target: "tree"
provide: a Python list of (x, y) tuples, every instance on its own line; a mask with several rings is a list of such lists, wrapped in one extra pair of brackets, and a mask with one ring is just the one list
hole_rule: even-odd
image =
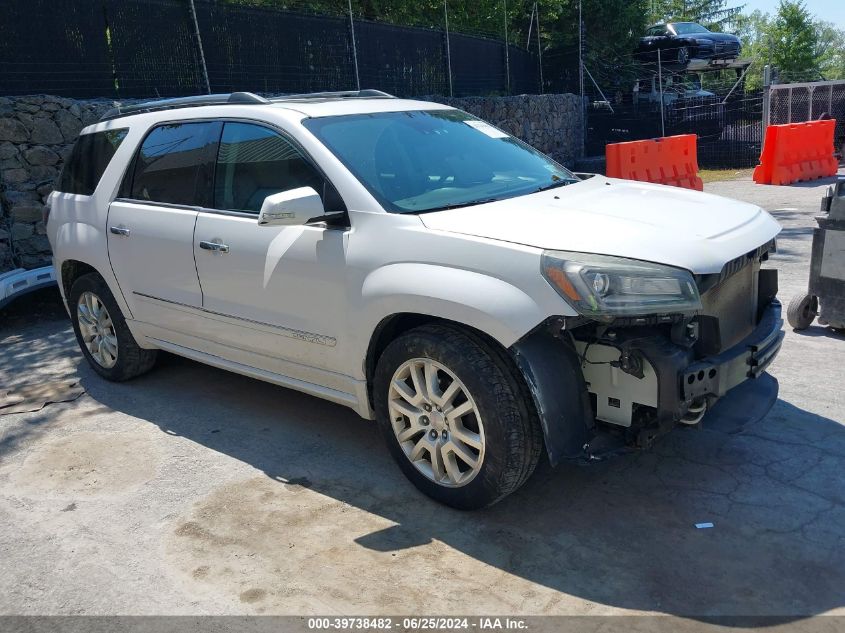
[(742, 56), (753, 60), (755, 65), (746, 76), (745, 88), (749, 90), (756, 90), (762, 88), (762, 69), (767, 64), (772, 64), (772, 41), (770, 33), (772, 20), (769, 14), (756, 10), (749, 15), (741, 14), (736, 21), (736, 33), (742, 41)]
[(743, 56), (753, 58), (759, 70), (747, 76), (746, 87), (753, 90), (762, 86), (762, 69), (765, 64), (771, 64), (778, 72), (777, 79), (783, 82), (809, 80), (845, 78), (845, 32), (829, 22), (814, 21), (801, 2), (781, 2), (776, 17), (757, 11), (747, 15), (741, 15), (737, 21), (737, 33), (743, 41)]
[(772, 62), (779, 71), (781, 81), (793, 81), (818, 79), (819, 71), (819, 61), (817, 56), (818, 34), (811, 15), (801, 0), (780, 0), (778, 11), (767, 32), (770, 41)]
[[(582, 9), (585, 34), (585, 53), (584, 58), (587, 69), (609, 98), (616, 93), (625, 93), (630, 91), (641, 71), (639, 65), (633, 62), (631, 55), (648, 25), (647, 16), (648, 0), (609, 1), (605, 0), (584, 0)], [(588, 76), (585, 81), (588, 92), (592, 92), (592, 81)], [(570, 18), (573, 24), (577, 24), (577, 1), (574, 2), (576, 13)], [(577, 28), (574, 33), (577, 38)]]
[(741, 7), (726, 7), (727, 0), (651, 0), (649, 16), (651, 22), (691, 21), (699, 23), (712, 31), (723, 31), (733, 24), (741, 11)]
[(818, 21), (813, 24), (817, 35), (815, 55), (821, 75), (828, 80), (845, 78), (845, 31), (836, 27), (832, 22)]

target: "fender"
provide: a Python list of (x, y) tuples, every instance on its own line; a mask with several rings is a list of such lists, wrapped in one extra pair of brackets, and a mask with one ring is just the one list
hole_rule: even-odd
[[(62, 275), (62, 267), (65, 262), (71, 260), (78, 261), (90, 266), (102, 276), (126, 319), (127, 325), (140, 346), (146, 348), (153, 348), (134, 324), (132, 313), (119, 287), (107, 255), (107, 238), (104, 231), (90, 224), (79, 222), (63, 223), (57, 227), (54, 237), (53, 251), (57, 250), (56, 246), (61, 245), (59, 249), (63, 259), (53, 258), (53, 264), (57, 282), (66, 310), (70, 311), (65, 291)], [(74, 234), (72, 240), (67, 236), (71, 230)]]
[[(362, 285), (363, 322), (360, 330), (371, 334), (383, 319), (393, 314), (410, 312), (437, 317), (468, 325), (486, 333), (507, 348), (548, 316), (532, 298), (520, 289), (500, 279), (470, 270), (452, 268), (430, 264), (409, 262), (386, 265), (367, 275)], [(369, 340), (368, 336), (358, 357), (364, 358)]]
[(87, 264), (96, 270), (106, 281), (121, 309), (127, 318), (131, 318), (131, 313), (126, 305), (115, 278), (107, 254), (107, 238), (103, 230), (88, 223), (76, 221), (61, 223), (56, 229), (52, 251), (61, 253), (61, 259), (54, 257), (54, 265), (58, 279), (60, 279), (62, 265), (65, 261), (74, 260)]
[[(367, 325), (361, 330), (370, 333), (363, 345), (367, 346), (372, 333), (383, 319), (397, 313), (415, 313), (447, 319), (485, 332), (507, 349), (526, 382), (540, 420), (550, 461), (554, 465), (565, 459), (576, 459), (585, 456), (585, 447), (594, 437), (594, 421), (587, 391), (577, 354), (566, 342), (553, 336), (543, 326), (548, 315), (522, 290), (502, 280), (472, 271), (418, 263), (403, 263), (386, 266), (368, 275), (364, 282), (362, 296), (366, 303)], [(360, 351), (359, 358), (366, 358), (366, 347)]]

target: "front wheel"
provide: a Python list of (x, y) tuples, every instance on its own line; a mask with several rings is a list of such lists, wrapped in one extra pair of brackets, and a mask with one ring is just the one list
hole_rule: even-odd
[(686, 66), (689, 61), (689, 49), (686, 47), (680, 47), (677, 52), (677, 60), (678, 64), (682, 66)]
[(476, 335), (454, 327), (435, 325), (414, 329), (392, 342), (379, 359), (374, 382), (374, 393), (377, 417), (390, 450), (402, 471), (418, 489), (439, 502), (460, 509), (475, 509), (491, 505), (520, 487), (536, 467), (543, 445), (541, 429), (523, 381), (503, 351)]

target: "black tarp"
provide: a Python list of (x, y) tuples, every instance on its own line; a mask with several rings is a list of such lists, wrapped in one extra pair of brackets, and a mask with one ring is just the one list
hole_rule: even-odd
[[(4, 0), (3, 18), (0, 22), (0, 94), (13, 95), (41, 93), (75, 97), (110, 97), (135, 98), (179, 96), (206, 92), (195, 28), (187, 0)], [(356, 87), (351, 30), (349, 19), (222, 3), (211, 0), (195, 0), (196, 12), (212, 92), (247, 91), (274, 93), (352, 89)], [(354, 20), (361, 88), (377, 88), (398, 96), (450, 94), (445, 31), (440, 30)], [(514, 46), (509, 47), (510, 82), (506, 70), (504, 42), (454, 33), (450, 37), (453, 91), (456, 96), (539, 92), (539, 70), (536, 55)]]

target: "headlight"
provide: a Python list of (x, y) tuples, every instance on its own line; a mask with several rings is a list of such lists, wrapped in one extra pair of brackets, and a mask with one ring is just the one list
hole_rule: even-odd
[(643, 261), (589, 254), (554, 251), (545, 251), (543, 255), (541, 265), (543, 275), (561, 296), (583, 316), (636, 316), (653, 314), (690, 313), (701, 309), (700, 297), (693, 277), (688, 271)]

